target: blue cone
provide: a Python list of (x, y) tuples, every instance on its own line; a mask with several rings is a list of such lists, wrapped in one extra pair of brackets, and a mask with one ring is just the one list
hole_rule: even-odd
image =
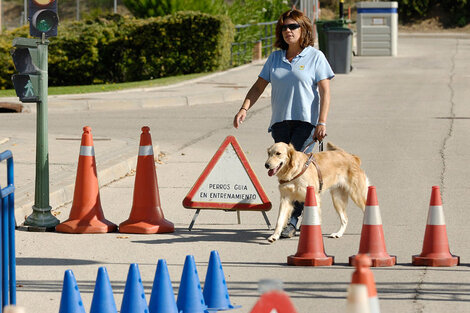
[(85, 311), (78, 286), (76, 280), (72, 271), (70, 270), (66, 270), (64, 276), (63, 286), (61, 298), (60, 305), (59, 313), (85, 313)]
[(185, 261), (179, 289), (178, 293), (177, 304), (178, 309), (179, 313), (209, 313), (206, 309), (207, 307), (205, 304), (195, 263), (193, 255), (187, 255)]
[(214, 250), (215, 251), (211, 251), (208, 267), (205, 280), (203, 294), (205, 302), (208, 307), (208, 310), (212, 311), (217, 310), (226, 310), (233, 309), (241, 306), (233, 306), (230, 301), (225, 278), (220, 259), (218, 252)]
[(117, 313), (117, 310), (112, 289), (107, 271), (105, 267), (99, 267), (93, 297), (91, 305), (90, 313)]
[(165, 259), (159, 259), (158, 262), (152, 289), (149, 306), (149, 313), (178, 313), (178, 311), (172, 286), (168, 271), (167, 265)]
[(129, 270), (125, 287), (120, 313), (149, 313), (147, 304), (140, 274), (139, 269), (137, 264), (133, 263), (134, 264), (130, 264)]

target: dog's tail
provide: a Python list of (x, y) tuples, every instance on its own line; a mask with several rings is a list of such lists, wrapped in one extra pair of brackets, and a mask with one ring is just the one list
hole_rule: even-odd
[(337, 150), (341, 151), (342, 149), (330, 142), (328, 142), (326, 148), (327, 151), (333, 151)]
[(328, 142), (326, 148), (327, 151), (342, 151), (351, 155), (354, 159), (358, 165), (359, 167), (361, 164), (361, 159), (357, 156), (353, 154), (349, 153), (345, 151), (339, 147), (330, 142)]

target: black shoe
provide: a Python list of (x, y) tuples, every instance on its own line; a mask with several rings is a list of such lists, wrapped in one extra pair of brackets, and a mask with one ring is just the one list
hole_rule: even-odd
[(296, 229), (294, 225), (289, 223), (283, 230), (280, 237), (283, 238), (292, 238), (294, 235), (295, 237)]

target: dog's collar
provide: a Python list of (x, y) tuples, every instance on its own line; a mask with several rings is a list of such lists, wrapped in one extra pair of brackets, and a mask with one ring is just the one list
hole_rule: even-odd
[(323, 183), (322, 175), (319, 167), (313, 155), (313, 153), (310, 153), (308, 158), (301, 171), (301, 172), (291, 179), (289, 180), (279, 180), (280, 185), (281, 184), (285, 184), (294, 180), (303, 175), (311, 163), (316, 167), (317, 172), (319, 180), (319, 192), (321, 192), (322, 191)]

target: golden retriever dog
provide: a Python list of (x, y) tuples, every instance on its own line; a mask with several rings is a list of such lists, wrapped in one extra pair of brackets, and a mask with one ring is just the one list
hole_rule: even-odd
[(293, 213), (293, 201), (305, 202), (307, 186), (314, 186), (317, 204), (320, 211), (320, 195), (328, 189), (332, 198), (333, 204), (339, 216), (341, 225), (338, 231), (329, 236), (335, 238), (340, 238), (346, 230), (348, 219), (346, 212), (349, 196), (364, 213), (369, 183), (367, 176), (360, 166), (361, 162), (359, 157), (351, 154), (330, 143), (326, 145), (326, 150), (313, 155), (320, 171), (323, 184), (321, 192), (319, 190), (319, 175), (314, 164), (310, 163), (304, 173), (299, 176), (310, 155), (295, 150), (293, 145), (280, 142), (272, 145), (268, 150), (268, 158), (265, 164), (269, 176), (276, 175), (279, 181), (280, 201), (279, 215), (274, 233), (268, 239), (269, 243), (278, 240), (283, 229)]

